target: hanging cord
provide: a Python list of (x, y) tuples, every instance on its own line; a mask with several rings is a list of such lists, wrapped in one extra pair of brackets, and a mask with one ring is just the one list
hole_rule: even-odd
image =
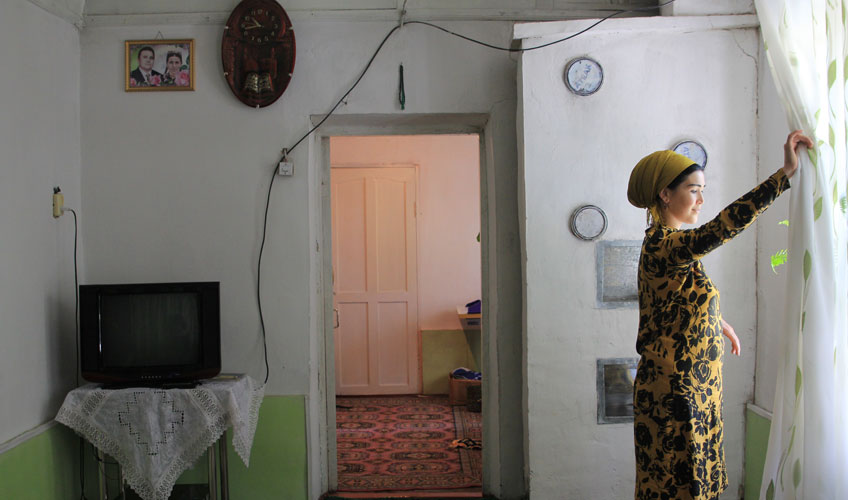
[(387, 41), (396, 31), (400, 29), (400, 25), (399, 25), (392, 28), (385, 36), (354, 83), (336, 103), (324, 117), (304, 135), (300, 138), (290, 147), (284, 150), (290, 153), (304, 140), (308, 137), (324, 123), (335, 111), (360, 82), (370, 67), (376, 57)]
[[(79, 384), (79, 365), (80, 355), (79, 332), (79, 296), (77, 255), (78, 241), (78, 221), (76, 212), (72, 209), (66, 207), (63, 211), (71, 212), (74, 220), (74, 247), (73, 256), (74, 264), (75, 316), (75, 332), (76, 354), (75, 377), (75, 383), (78, 388)], [(87, 500), (85, 493), (85, 474), (84, 459), (85, 441), (81, 436), (79, 439), (79, 468), (80, 490), (80, 500)]]
[[(77, 252), (78, 244), (78, 221), (76, 212), (72, 209), (65, 209), (72, 213), (74, 221), (74, 254), (73, 252), (74, 266), (75, 314), (76, 361), (75, 372), (75, 376), (76, 386), (79, 386), (80, 349), (79, 338), (79, 296)], [(84, 453), (85, 441), (81, 436), (79, 439), (79, 449), (80, 461), (79, 470), (81, 490), (80, 491), (80, 500), (87, 500), (85, 493), (85, 478)]]
[[(267, 225), (271, 194), (274, 182), (276, 178), (276, 169), (272, 171), (271, 181), (269, 184), (264, 213), (263, 222), (262, 238), (259, 253), (257, 265), (256, 293), (260, 319), (261, 330), (263, 342), (263, 350), (266, 372), (264, 384), (267, 384), (270, 374), (267, 349), (267, 339), (261, 296), (261, 267), (267, 232)], [(286, 161), (287, 157), (286, 150), (284, 149), (281, 161)]]
[(84, 458), (85, 452), (84, 454), (85, 441), (83, 437), (79, 437), (79, 476), (81, 488), (80, 491), (80, 500), (87, 500), (85, 493), (85, 487)]
[[(266, 369), (265, 384), (269, 378), (269, 368), (267, 350), (266, 330), (262, 306), (260, 280), (261, 282), (261, 265), (267, 233), (267, 224), (270, 201), (272, 189), (276, 176), (276, 169), (273, 169), (266, 199), (263, 224), (262, 237), (258, 258), (257, 269), (257, 289), (256, 289), (261, 328)], [(292, 147), (283, 149), (281, 161), (287, 161), (287, 154), (296, 147), (326, 121), (333, 113), (336, 109), (353, 90), (365, 75), (373, 61), (391, 35), (401, 27), (398, 25), (393, 28), (384, 38), (374, 53), (357, 79), (347, 92), (341, 97), (327, 114), (322, 119), (297, 141)]]
[(399, 86), (398, 97), (401, 109), (401, 110), (405, 110), (405, 102), (406, 100), (404, 84), (404, 76), (403, 63), (399, 67)]
[(540, 49), (572, 39), (592, 29), (603, 22), (613, 17), (628, 13), (656, 10), (675, 2), (677, 0), (669, 0), (655, 6), (640, 7), (615, 11), (600, 19), (581, 31), (557, 40), (537, 46), (522, 48), (501, 47), (477, 40), (425, 21), (408, 21), (402, 20), (406, 13), (402, 13), (401, 22), (390, 30), (383, 39), (359, 76), (353, 84), (322, 119), (305, 134), (286, 150), (290, 153), (304, 140), (322, 125), (335, 111), (360, 82), (383, 47), (388, 39), (403, 26), (414, 24), (428, 26), (476, 44), (493, 49), (508, 52), (516, 52), (520, 53)]
[(72, 209), (68, 208), (64, 208), (63, 211), (71, 212), (74, 220), (74, 249), (73, 253), (74, 267), (74, 279), (75, 301), (75, 305), (74, 309), (75, 313), (75, 331), (76, 353), (75, 380), (76, 386), (78, 387), (80, 383), (79, 377), (80, 357), (79, 328), (79, 292), (77, 254), (78, 240), (78, 222), (76, 212)]
[(537, 46), (522, 48), (500, 47), (468, 37), (431, 23), (423, 21), (406, 21), (405, 24), (419, 24), (431, 27), (473, 43), (497, 50), (509, 52), (516, 52), (520, 53), (540, 49), (566, 41), (576, 37), (592, 29), (603, 22), (609, 19), (623, 14), (660, 9), (674, 2), (676, 0), (669, 0), (654, 6), (640, 7), (629, 9), (617, 10), (602, 18), (581, 31), (557, 40)]
[[(465, 36), (428, 22), (420, 21), (406, 21), (405, 0), (401, 11), (399, 23), (387, 33), (353, 84), (333, 106), (319, 122), (310, 129), (291, 146), (282, 150), (282, 161), (287, 161), (287, 155), (290, 153), (324, 123), (336, 110), (339, 106), (358, 85), (385, 44), (392, 35), (404, 26), (410, 24), (417, 24), (431, 27), (473, 43), (497, 50), (509, 52), (525, 52), (539, 49), (560, 43), (576, 37), (592, 29), (604, 21), (622, 14), (659, 9), (676, 1), (670, 0), (655, 6), (618, 10), (602, 18), (579, 32), (551, 42), (537, 46), (525, 48), (518, 48), (500, 47)], [(257, 298), (263, 342), (266, 370), (265, 384), (269, 377), (266, 332), (262, 308), (260, 283), (261, 275), (261, 264), (267, 233), (267, 223), (270, 200), (273, 184), (276, 178), (276, 167), (272, 172), (272, 178), (269, 184), (264, 213), (262, 236), (257, 265)], [(403, 66), (400, 65), (400, 82), (399, 97), (401, 104), (401, 109), (405, 109), (405, 93), (403, 87)]]

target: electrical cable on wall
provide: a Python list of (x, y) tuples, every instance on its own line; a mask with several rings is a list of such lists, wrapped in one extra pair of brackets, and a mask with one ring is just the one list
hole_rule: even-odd
[(372, 63), (388, 39), (398, 30), (406, 25), (414, 24), (428, 26), (465, 40), (491, 49), (514, 53), (521, 53), (544, 48), (570, 40), (589, 31), (608, 19), (622, 14), (660, 9), (675, 2), (677, 0), (669, 0), (654, 6), (617, 10), (595, 22), (586, 28), (575, 33), (557, 40), (536, 46), (524, 48), (501, 47), (474, 39), (470, 37), (457, 33), (432, 23), (421, 21), (404, 21), (405, 10), (402, 15), (401, 22), (390, 30), (379, 45), (361, 73), (353, 84), (330, 110), (321, 121), (300, 138), (291, 146), (284, 151), (290, 153), (305, 139), (321, 126), (335, 111), (360, 82), (370, 67)]
[[(390, 37), (397, 31), (407, 25), (414, 24), (427, 26), (476, 44), (496, 50), (513, 53), (521, 53), (541, 49), (570, 40), (589, 31), (608, 19), (624, 14), (629, 13), (657, 10), (675, 2), (677, 0), (668, 0), (655, 6), (640, 7), (617, 10), (598, 20), (586, 28), (568, 36), (536, 46), (524, 48), (501, 47), (478, 40), (452, 31), (432, 23), (421, 21), (406, 21), (406, 0), (400, 12), (399, 23), (388, 32), (378, 46), (353, 84), (332, 107), (328, 113), (315, 125), (289, 147), (282, 150), (282, 156), (281, 161), (287, 161), (287, 156), (327, 120), (360, 82), (370, 68), (374, 60)], [(261, 274), (261, 264), (267, 230), (267, 223), (270, 200), (273, 184), (276, 177), (276, 169), (274, 169), (269, 185), (264, 214), (262, 236), (257, 265), (257, 297), (263, 341), (266, 370), (265, 384), (269, 377), (266, 334), (261, 302), (260, 280)], [(400, 65), (399, 101), (401, 105), (401, 109), (405, 109), (405, 102), (406, 98), (403, 83), (403, 65)]]
[[(264, 213), (262, 236), (257, 266), (257, 274), (256, 287), (257, 299), (263, 343), (263, 350), (266, 373), (263, 384), (267, 384), (270, 373), (268, 360), (267, 347), (266, 331), (261, 299), (261, 263), (266, 239), (268, 214), (271, 194), (276, 174), (276, 169), (272, 173), (271, 181), (269, 184)], [(284, 150), (282, 159), (286, 159), (286, 155)]]
[(75, 328), (76, 350), (76, 371), (75, 376), (76, 386), (79, 386), (79, 375), (80, 357), (79, 334), (79, 300), (78, 265), (77, 250), (78, 252), (78, 221), (76, 212), (72, 209), (66, 207), (64, 210), (72, 213), (74, 221), (74, 249), (73, 253), (74, 267), (74, 279), (75, 301), (75, 305), (74, 309), (75, 313)]
[[(80, 347), (79, 344), (79, 291), (78, 268), (78, 219), (75, 210), (68, 208), (62, 208), (61, 212), (69, 212), (73, 215), (74, 223), (74, 244), (73, 257), (74, 265), (75, 317), (76, 362), (75, 369), (75, 378), (76, 386), (79, 386)], [(79, 472), (81, 489), (80, 490), (80, 500), (87, 500), (85, 493), (85, 476), (84, 457), (85, 441), (81, 436), (79, 439), (79, 453), (80, 459)]]
[[(78, 220), (76, 212), (70, 208), (64, 207), (64, 198), (59, 187), (57, 185), (53, 190), (53, 217), (57, 218), (67, 212), (72, 213), (74, 221), (74, 247), (73, 252), (75, 304), (74, 310), (75, 314), (75, 343), (76, 349), (75, 382), (75, 386), (79, 387), (79, 361), (80, 357), (79, 336), (79, 295), (78, 272)], [(79, 454), (80, 464), (79, 468), (80, 488), (80, 500), (87, 500), (85, 493), (84, 457), (85, 441), (81, 436), (79, 439)]]

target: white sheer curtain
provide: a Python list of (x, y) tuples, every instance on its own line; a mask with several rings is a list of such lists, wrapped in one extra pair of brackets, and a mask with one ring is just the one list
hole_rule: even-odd
[(782, 336), (781, 358), (758, 361), (779, 364), (772, 424), (760, 498), (768, 499), (848, 500), (848, 288), (848, 253), (846, 237), (846, 102), (848, 0), (755, 0), (771, 70), (792, 129), (800, 128), (816, 142), (815, 150), (801, 155), (801, 169), (791, 180), (789, 263), (786, 314)]

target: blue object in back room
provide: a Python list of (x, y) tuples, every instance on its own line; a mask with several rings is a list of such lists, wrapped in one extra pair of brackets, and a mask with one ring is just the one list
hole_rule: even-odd
[(482, 303), (480, 299), (473, 301), (466, 304), (467, 312), (469, 314), (477, 314), (481, 313)]
[(455, 379), (476, 380), (482, 380), (482, 374), (473, 370), (464, 367), (460, 367), (455, 369), (451, 372), (450, 376)]

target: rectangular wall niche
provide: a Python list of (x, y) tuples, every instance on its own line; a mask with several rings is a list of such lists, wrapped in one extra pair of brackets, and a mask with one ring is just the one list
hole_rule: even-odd
[(638, 358), (604, 358), (597, 360), (597, 395), (598, 399), (597, 412), (597, 424), (625, 423), (633, 421), (633, 386), (638, 362)]
[(638, 266), (641, 249), (641, 241), (601, 241), (596, 244), (596, 261), (597, 289), (596, 304), (598, 308), (638, 307), (638, 291), (637, 282)]

